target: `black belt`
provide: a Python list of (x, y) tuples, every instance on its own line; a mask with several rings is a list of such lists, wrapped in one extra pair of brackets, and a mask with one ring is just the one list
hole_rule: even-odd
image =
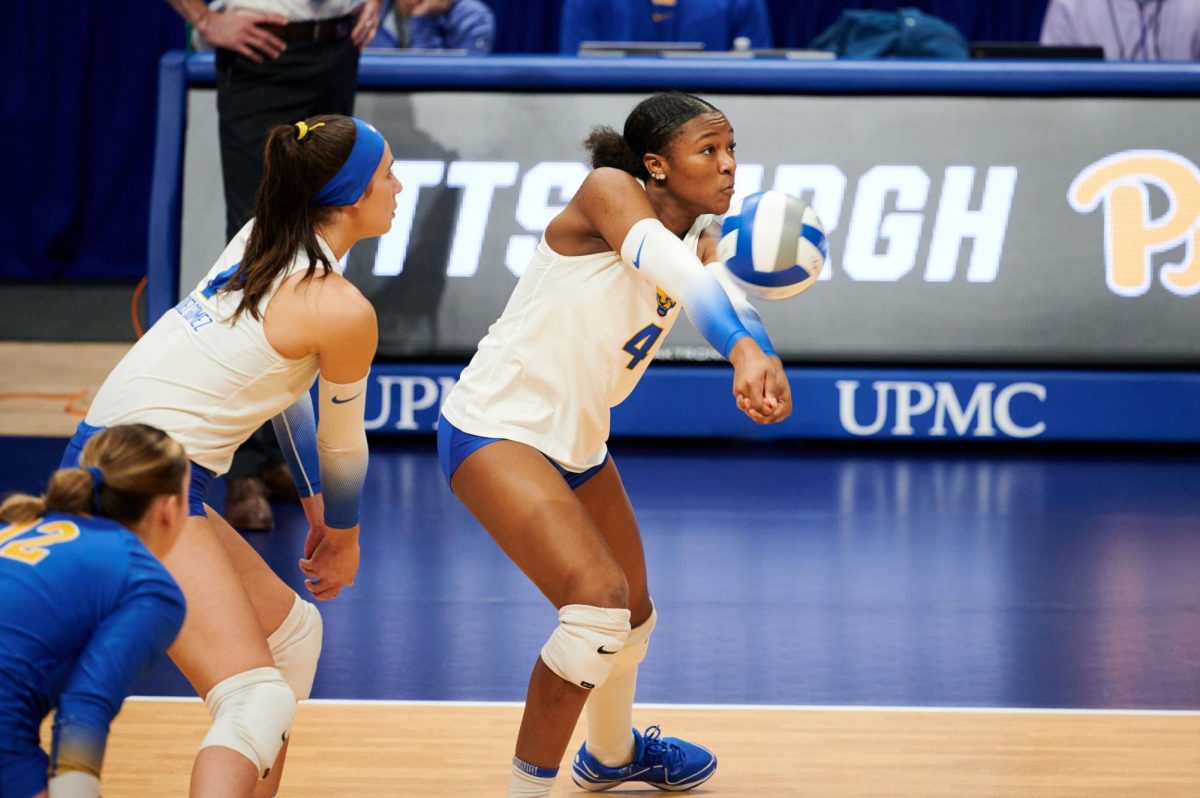
[(342, 40), (349, 37), (356, 21), (357, 15), (352, 14), (332, 19), (296, 22), (291, 22), (284, 25), (263, 25), (262, 27), (285, 41), (301, 41)]

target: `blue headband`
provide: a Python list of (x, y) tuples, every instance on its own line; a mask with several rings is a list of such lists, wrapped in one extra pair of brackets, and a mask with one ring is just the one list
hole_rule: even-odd
[(322, 206), (343, 206), (352, 205), (361, 198), (372, 178), (384, 153), (385, 141), (381, 134), (371, 125), (357, 118), (352, 118), (356, 128), (356, 137), (351, 151), (345, 162), (335, 174), (314, 196), (313, 203)]

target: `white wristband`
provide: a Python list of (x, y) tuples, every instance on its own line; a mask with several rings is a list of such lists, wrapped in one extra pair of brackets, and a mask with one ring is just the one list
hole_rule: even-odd
[(49, 798), (99, 798), (99, 779), (94, 775), (80, 771), (64, 771), (51, 778), (48, 783), (48, 790)]

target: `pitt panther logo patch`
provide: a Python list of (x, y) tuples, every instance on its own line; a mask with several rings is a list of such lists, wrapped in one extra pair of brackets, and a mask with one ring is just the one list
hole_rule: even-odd
[(678, 304), (660, 288), (656, 288), (658, 308), (657, 312), (660, 317), (664, 317)]

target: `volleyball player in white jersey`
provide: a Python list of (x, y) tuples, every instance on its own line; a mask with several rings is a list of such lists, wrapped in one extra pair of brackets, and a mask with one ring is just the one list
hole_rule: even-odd
[[(245, 541), (203, 501), (210, 480), (227, 469), (236, 446), (271, 417), (299, 483), (310, 528), (300, 566), (316, 599), (330, 599), (352, 584), (358, 567), (358, 505), (368, 457), (363, 422), (367, 374), (377, 343), (376, 317), (368, 300), (336, 270), (339, 261), (356, 241), (388, 231), (401, 186), (391, 172), (392, 154), (382, 136), (365, 122), (343, 116), (323, 116), (271, 130), (265, 149), (265, 169), (253, 220), (236, 236), (201, 283), (147, 332), (106, 379), (63, 459), (70, 466), (89, 436), (110, 424), (147, 423), (164, 430), (182, 444), (193, 464), (187, 527), (164, 562), (187, 596), (188, 612), (181, 633), (168, 652), (209, 708), (214, 721), (192, 768), (191, 796), (275, 795), (297, 699), (309, 696), (323, 633), (318, 611), (284, 584)], [(315, 379), (319, 386), (320, 425), (316, 427), (309, 389)]]
[(727, 212), (733, 192), (735, 167), (733, 130), (725, 116), (704, 100), (674, 92), (644, 99), (627, 117), (623, 134), (598, 127), (587, 140), (594, 168), (564, 210), (552, 220), (500, 319), (493, 325), (445, 403), (438, 431), (439, 455), (453, 490), (515, 563), (559, 610), (559, 622), (534, 666), (510, 778), (509, 796), (548, 796), (580, 711), (587, 703), (588, 739), (573, 761), (572, 778), (584, 789), (599, 790), (637, 780), (668, 790), (690, 790), (715, 772), (716, 758), (701, 746), (663, 736), (655, 725), (643, 733), (630, 728), (637, 669), (656, 621), (637, 524), (615, 465), (606, 448), (610, 408), (629, 395), (682, 308), (709, 343), (733, 364), (733, 390), (738, 407), (757, 423), (776, 423), (791, 414), (790, 394), (784, 373), (757, 315), (742, 296), (730, 296), (704, 264), (716, 262), (715, 236), (708, 233), (709, 215)]

